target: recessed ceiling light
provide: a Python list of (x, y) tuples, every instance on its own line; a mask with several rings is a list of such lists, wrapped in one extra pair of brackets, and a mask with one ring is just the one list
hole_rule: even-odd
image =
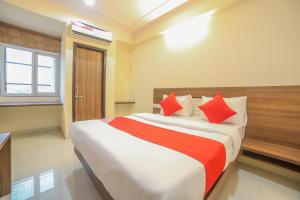
[(186, 2), (188, 1), (186, 0), (169, 0), (167, 1), (159, 7), (151, 12), (146, 16), (147, 19), (152, 20), (157, 18), (172, 10)]
[(93, 6), (95, 4), (95, 0), (83, 0), (85, 4), (89, 6)]

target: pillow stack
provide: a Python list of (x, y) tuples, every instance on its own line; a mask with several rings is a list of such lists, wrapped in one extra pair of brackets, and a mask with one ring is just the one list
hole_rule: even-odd
[[(226, 123), (236, 124), (239, 125), (246, 126), (247, 122), (247, 99), (246, 95), (241, 97), (223, 98), (225, 103), (234, 111), (236, 112), (236, 114), (231, 116), (223, 121)], [(207, 97), (203, 96), (202, 99), (202, 105), (209, 102), (214, 99), (211, 97)], [(200, 107), (201, 111), (200, 118), (207, 120), (208, 120), (207, 117), (201, 108)]]
[(229, 107), (225, 102), (222, 96), (220, 95), (216, 95), (214, 98), (206, 102), (203, 101), (203, 104), (200, 106), (199, 107), (202, 111), (206, 117), (209, 122), (214, 123), (221, 123), (228, 119), (230, 117), (237, 114), (236, 113), (236, 112)]
[[(171, 93), (169, 96), (165, 95), (164, 94), (163, 99), (160, 103), (161, 109), (161, 114), (163, 114), (166, 116), (175, 115), (185, 117), (190, 117), (192, 114), (192, 97), (191, 95), (181, 96), (177, 96), (177, 98), (175, 93)], [(172, 109), (172, 112), (169, 112), (168, 105), (169, 107), (169, 103), (166, 103), (170, 97), (171, 95), (171, 98), (175, 98), (172, 100), (175, 101), (180, 105), (180, 109), (178, 106), (177, 109)], [(173, 104), (175, 104), (174, 101)]]
[(239, 125), (246, 126), (247, 122), (247, 109), (246, 105), (247, 101), (247, 97), (245, 96), (239, 97), (225, 98), (220, 94), (218, 94), (214, 97), (208, 97), (204, 96), (201, 98), (194, 98), (190, 95), (182, 96), (177, 96), (174, 92), (169, 95), (164, 95), (163, 99), (160, 103), (161, 108), (161, 114), (168, 116), (173, 115), (185, 117), (198, 116), (202, 119), (208, 121), (212, 123), (227, 123)]

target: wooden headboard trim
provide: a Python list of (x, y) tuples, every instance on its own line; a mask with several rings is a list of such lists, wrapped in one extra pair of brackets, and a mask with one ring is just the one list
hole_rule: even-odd
[[(163, 95), (176, 91), (177, 96), (191, 94), (194, 98), (199, 98), (203, 96), (214, 96), (217, 92), (221, 92), (224, 97), (228, 97), (247, 96), (248, 98), (247, 102), (248, 122), (246, 129), (246, 138), (252, 138), (295, 148), (300, 149), (300, 86), (268, 86), (264, 87), (223, 87), (201, 88), (158, 88), (154, 89), (153, 103), (156, 104), (161, 100)], [(158, 112), (158, 108), (153, 108), (154, 112)]]

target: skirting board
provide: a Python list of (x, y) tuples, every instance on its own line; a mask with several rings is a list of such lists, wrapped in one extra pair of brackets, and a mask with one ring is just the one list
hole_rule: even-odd
[(300, 182), (300, 173), (274, 164), (257, 159), (248, 156), (242, 155), (239, 158), (239, 162), (253, 166), (264, 170), (267, 171), (271, 172), (280, 176), (282, 176), (295, 181)]
[(46, 127), (42, 128), (34, 129), (22, 130), (16, 131), (12, 131), (12, 136), (17, 136), (25, 134), (42, 134), (46, 132), (57, 131), (58, 131), (62, 132), (60, 127)]
[(1, 197), (0, 196), (0, 200), (11, 200), (11, 194), (8, 194), (8, 195)]

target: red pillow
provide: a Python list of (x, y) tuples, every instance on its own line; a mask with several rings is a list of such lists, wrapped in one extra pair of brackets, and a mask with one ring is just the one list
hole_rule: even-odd
[(198, 107), (204, 112), (209, 122), (218, 124), (224, 121), (228, 118), (236, 114), (236, 112), (229, 107), (225, 102), (222, 96), (223, 95), (218, 94), (211, 100), (204, 104)]
[(163, 110), (163, 112), (165, 116), (169, 116), (176, 112), (177, 111), (183, 108), (182, 107), (177, 101), (176, 98), (176, 94), (174, 92), (169, 95), (169, 96), (164, 99), (160, 101), (160, 104)]

